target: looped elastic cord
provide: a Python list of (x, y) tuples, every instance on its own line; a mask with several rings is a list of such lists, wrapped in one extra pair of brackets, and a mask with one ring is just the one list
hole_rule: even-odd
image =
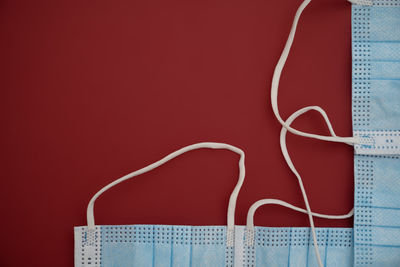
[(240, 155), (239, 166), (239, 177), (236, 185), (230, 196), (227, 215), (227, 228), (228, 232), (227, 239), (227, 245), (232, 246), (234, 242), (232, 234), (234, 230), (235, 220), (234, 216), (235, 212), (237, 198), (245, 177), (245, 163), (244, 165), (245, 155), (243, 150), (229, 144), (209, 142), (203, 142), (184, 147), (166, 156), (160, 160), (143, 168), (128, 174), (110, 183), (97, 192), (90, 200), (87, 209), (87, 219), (88, 229), (92, 232), (95, 228), (94, 209), (94, 204), (97, 198), (106, 191), (112, 187), (120, 183), (139, 175), (150, 171), (160, 166), (176, 157), (189, 151), (205, 148), (216, 149), (227, 149)]
[[(254, 215), (257, 209), (262, 206), (265, 205), (277, 205), (281, 206), (306, 214), (308, 214), (307, 210), (302, 208), (300, 208), (289, 203), (278, 199), (263, 199), (253, 203), (248, 212), (247, 217), (247, 229), (252, 230), (254, 230)], [(313, 212), (311, 213), (313, 217), (315, 217), (327, 219), (344, 219), (352, 217), (354, 213), (354, 209), (352, 209), (349, 213), (342, 215), (332, 215), (324, 214)]]
[[(300, 175), (294, 166), (287, 149), (286, 141), (287, 129), (282, 127), (280, 138), (281, 151), (289, 167), (297, 178), (302, 195), (305, 203), (306, 209), (299, 208), (281, 200), (273, 199), (263, 199), (256, 202), (249, 209), (247, 217), (246, 234), (246, 241), (248, 245), (252, 245), (254, 238), (254, 214), (258, 207), (268, 204), (280, 205), (300, 212), (307, 213), (309, 218), (310, 226), (312, 232), (314, 248), (319, 267), (323, 267), (319, 251), (313, 218), (313, 216), (330, 219), (344, 219), (353, 216), (354, 208), (348, 213), (344, 215), (328, 215), (317, 213), (313, 213), (311, 210), (306, 192)], [(301, 109), (292, 114), (285, 123), (289, 126), (296, 118), (305, 113), (312, 110), (319, 112), (324, 119), (328, 127), (331, 136), (336, 137), (336, 135), (328, 118), (324, 110), (316, 106), (309, 106)]]
[(303, 11), (312, 0), (304, 0), (297, 10), (295, 15), (289, 35), (282, 53), (276, 66), (274, 72), (272, 80), (271, 89), (271, 103), (274, 114), (283, 127), (292, 133), (300, 136), (312, 138), (327, 141), (345, 143), (351, 145), (359, 143), (358, 137), (348, 137), (330, 136), (326, 136), (308, 133), (300, 131), (296, 129), (290, 127), (281, 117), (279, 113), (278, 104), (278, 93), (280, 77), (291, 48), (294, 38), (298, 22), (301, 15)]

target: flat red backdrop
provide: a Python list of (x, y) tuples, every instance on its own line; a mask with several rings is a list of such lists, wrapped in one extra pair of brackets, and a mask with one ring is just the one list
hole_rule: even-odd
[[(201, 141), (227, 142), (246, 151), (247, 178), (237, 201), (236, 224), (245, 224), (247, 210), (253, 202), (262, 198), (278, 198), (299, 206), (304, 206), (297, 182), (281, 156), (278, 137), (281, 127), (274, 117), (270, 105), (269, 88), (274, 67), (280, 55), (300, 0), (268, 1), (264, 0), (161, 1), (0, 1), (1, 164), (1, 183), (0, 199), (1, 225), (0, 266), (73, 266), (73, 226), (85, 225), (86, 205), (93, 194), (106, 184), (123, 175), (153, 162), (181, 147)], [(154, 171), (125, 183), (104, 194), (96, 204), (96, 218), (98, 224), (148, 224), (225, 225), (229, 195), (237, 179), (237, 155), (227, 151), (200, 150), (188, 153)], [(303, 14), (292, 50), (282, 77), (279, 100), (282, 116), (286, 118), (297, 109), (309, 105), (320, 105), (328, 112), (338, 135), (351, 136), (351, 73), (350, 4), (343, 0), (317, 0)], [(341, 214), (350, 211), (353, 201), (353, 152), (350, 146), (311, 140), (289, 135), (288, 148), (303, 179), (313, 210), (324, 213)], [(281, 207), (263, 207), (256, 214), (256, 224), (262, 226), (308, 226), (307, 216)], [(297, 128), (318, 133), (328, 133), (318, 114), (308, 114), (295, 123)], [(316, 226), (351, 227), (352, 220), (333, 221), (316, 219)]]

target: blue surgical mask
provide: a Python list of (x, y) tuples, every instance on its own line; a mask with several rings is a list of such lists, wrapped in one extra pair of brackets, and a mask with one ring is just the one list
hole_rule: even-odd
[[(178, 150), (150, 165), (118, 179), (101, 189), (92, 197), (87, 208), (87, 227), (75, 227), (75, 266), (89, 266), (93, 267), (100, 266), (224, 266), (226, 261), (231, 259), (234, 243), (234, 235), (235, 225), (234, 220), (236, 200), (245, 177), (244, 152), (238, 148), (224, 143), (198, 143)], [(182, 226), (148, 225), (100, 226), (95, 226), (94, 213), (94, 203), (101, 194), (120, 183), (144, 173), (150, 171), (182, 154), (193, 150), (202, 148), (217, 149), (227, 149), (240, 155), (239, 166), (239, 177), (236, 185), (231, 194), (228, 205), (227, 220), (227, 226)], [(229, 253), (229, 257), (225, 254)]]
[(355, 174), (355, 205), (354, 228), (354, 266), (400, 266), (400, 120), (400, 0), (374, 0), (372, 6), (353, 5), (352, 12), (353, 98), (353, 134), (365, 142), (355, 146), (354, 166)]

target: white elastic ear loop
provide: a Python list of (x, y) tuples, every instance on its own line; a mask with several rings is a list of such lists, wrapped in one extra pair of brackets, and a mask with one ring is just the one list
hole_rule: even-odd
[[(280, 200), (272, 199), (266, 199), (260, 200), (253, 204), (250, 208), (248, 212), (247, 221), (247, 228), (250, 233), (254, 232), (254, 214), (257, 208), (262, 205), (269, 204), (281, 205), (292, 209), (301, 212), (307, 213), (309, 218), (313, 239), (314, 248), (319, 266), (323, 267), (318, 247), (314, 223), (313, 220), (313, 215), (323, 218), (334, 219), (342, 219), (347, 218), (352, 216), (354, 212), (353, 208), (348, 214), (342, 215), (327, 215), (316, 213), (312, 213), (304, 187), (301, 177), (295, 168), (292, 162), (287, 150), (286, 141), (287, 129), (283, 127), (282, 128), (280, 137), (280, 141), (282, 153), (288, 165), (292, 172), (296, 175), (303, 197), (306, 206), (306, 210), (299, 208), (288, 203)], [(336, 136), (328, 117), (324, 111), (320, 107), (314, 106), (310, 106), (299, 110), (294, 113), (287, 119), (286, 123), (289, 125), (299, 116), (311, 110), (318, 111), (323, 117), (329, 129), (329, 131), (332, 136)]]
[(228, 231), (233, 231), (235, 223), (234, 219), (237, 198), (245, 177), (245, 163), (244, 165), (245, 156), (244, 152), (240, 149), (231, 145), (222, 143), (207, 142), (203, 142), (184, 147), (166, 156), (160, 160), (143, 168), (126, 175), (112, 182), (104, 187), (100, 190), (93, 196), (89, 202), (87, 209), (87, 222), (89, 231), (95, 229), (94, 209), (94, 204), (97, 198), (106, 191), (112, 187), (122, 182), (144, 173), (152, 170), (162, 165), (172, 159), (182, 154), (192, 150), (200, 149), (204, 148), (217, 149), (226, 149), (236, 153), (240, 155), (239, 166), (239, 176), (238, 181), (235, 187), (230, 196), (228, 208), (227, 219), (227, 225)]
[(284, 122), (279, 113), (278, 104), (278, 93), (280, 77), (284, 66), (289, 54), (294, 38), (298, 22), (301, 15), (303, 11), (312, 0), (304, 0), (296, 12), (290, 32), (283, 51), (275, 68), (272, 80), (271, 89), (271, 103), (274, 114), (283, 127), (292, 133), (298, 135), (311, 138), (328, 141), (345, 143), (351, 145), (359, 142), (357, 137), (346, 137), (330, 136), (326, 136), (314, 134), (303, 132), (293, 128), (291, 128), (289, 124)]
[[(254, 215), (257, 209), (262, 206), (265, 205), (276, 205), (283, 206), (290, 209), (306, 214), (308, 214), (308, 211), (281, 200), (277, 199), (262, 199), (252, 204), (252, 205), (249, 209), (247, 216), (246, 228), (252, 230), (250, 229), (254, 229)], [(354, 213), (354, 209), (352, 209), (349, 213), (341, 215), (334, 215), (324, 214), (313, 212), (312, 211), (312, 216), (327, 219), (344, 219), (352, 217)]]

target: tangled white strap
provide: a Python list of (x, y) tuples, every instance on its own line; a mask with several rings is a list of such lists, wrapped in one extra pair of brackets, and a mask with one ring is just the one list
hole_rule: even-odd
[(232, 145), (221, 143), (207, 142), (203, 142), (184, 147), (166, 156), (160, 160), (143, 168), (128, 174), (110, 183), (97, 192), (90, 200), (87, 209), (87, 219), (88, 229), (92, 231), (95, 229), (94, 208), (94, 204), (97, 198), (106, 191), (112, 187), (118, 184), (134, 177), (152, 170), (160, 166), (178, 156), (189, 151), (205, 148), (216, 149), (227, 149), (240, 155), (239, 166), (239, 176), (237, 184), (231, 194), (229, 201), (227, 217), (227, 245), (231, 247), (234, 243), (234, 239), (232, 241), (235, 222), (235, 217), (234, 219), (237, 198), (245, 177), (245, 163), (244, 165), (245, 156), (244, 152), (240, 149)]
[[(356, 137), (339, 137), (335, 134), (328, 117), (323, 109), (317, 106), (306, 107), (297, 111), (288, 118), (286, 122), (280, 117), (278, 106), (278, 93), (280, 77), (284, 66), (289, 54), (294, 38), (298, 22), (303, 11), (312, 0), (304, 0), (297, 10), (291, 28), (287, 41), (274, 71), (271, 87), (271, 103), (274, 114), (283, 127), (281, 133), (281, 137), (280, 139), (282, 152), (288, 165), (297, 178), (304, 200), (306, 206), (306, 210), (309, 218), (313, 238), (314, 248), (319, 266), (323, 267), (318, 247), (313, 218), (314, 213), (311, 211), (306, 193), (300, 176), (293, 164), (287, 151), (286, 140), (285, 140), (287, 131), (300, 136), (335, 142), (345, 143), (351, 145), (358, 144), (360, 140)], [(329, 129), (331, 136), (326, 136), (303, 132), (290, 127), (293, 120), (302, 114), (311, 110), (318, 111), (323, 117)], [(253, 238), (254, 227), (252, 219), (249, 218), (253, 216), (256, 208), (263, 204), (279, 204), (293, 209), (299, 211), (304, 211), (304, 210), (293, 206), (285, 202), (277, 200), (266, 199), (256, 203), (249, 209), (248, 223), (247, 227), (249, 232), (248, 238)], [(358, 4), (365, 3), (368, 1), (358, 1), (350, 1)], [(342, 216), (351, 216), (353, 213), (353, 209), (351, 212)], [(331, 219), (339, 219), (334, 217), (330, 216)]]
[(289, 35), (282, 53), (276, 66), (274, 72), (272, 80), (271, 89), (271, 103), (274, 114), (283, 127), (284, 127), (289, 131), (294, 134), (301, 136), (323, 140), (328, 141), (345, 143), (351, 145), (359, 142), (357, 137), (346, 137), (330, 136), (326, 136), (308, 133), (300, 131), (296, 129), (290, 127), (281, 117), (279, 113), (278, 104), (278, 95), (279, 83), (282, 71), (287, 59), (294, 39), (297, 26), (300, 17), (303, 11), (312, 0), (304, 0), (297, 10), (295, 15)]
[[(254, 239), (254, 214), (258, 207), (269, 204), (279, 205), (301, 212), (308, 214), (313, 240), (314, 248), (319, 266), (323, 267), (318, 247), (313, 216), (330, 219), (344, 219), (353, 216), (354, 208), (348, 213), (344, 215), (328, 215), (317, 213), (313, 213), (311, 210), (306, 192), (300, 175), (294, 166), (294, 165), (287, 150), (286, 139), (287, 131), (286, 127), (282, 127), (280, 138), (280, 142), (282, 153), (289, 167), (297, 178), (302, 194), (305, 203), (306, 209), (299, 208), (281, 200), (273, 199), (263, 199), (256, 202), (249, 209), (247, 217), (246, 234), (246, 243), (249, 245), (253, 245)], [(328, 127), (331, 136), (335, 137), (336, 135), (326, 114), (320, 107), (314, 106), (306, 107), (299, 110), (294, 113), (287, 119), (286, 124), (290, 126), (290, 125), (296, 118), (305, 113), (312, 110), (319, 112), (324, 119)]]

